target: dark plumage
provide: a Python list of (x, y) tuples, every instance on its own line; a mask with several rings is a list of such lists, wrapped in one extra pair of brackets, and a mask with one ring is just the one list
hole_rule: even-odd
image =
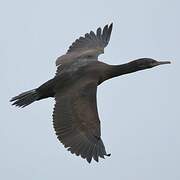
[(24, 107), (35, 101), (50, 97), (54, 97), (56, 101), (53, 114), (53, 124), (57, 137), (70, 152), (86, 159), (90, 164), (92, 158), (98, 162), (100, 156), (101, 158), (111, 155), (106, 153), (105, 147), (101, 138), (100, 123), (98, 113), (96, 100), (97, 86), (106, 80), (114, 77), (133, 72), (154, 67), (163, 64), (171, 63), (168, 61), (161, 61), (161, 62), (148, 58), (143, 58), (120, 65), (109, 65), (105, 63), (97, 61), (100, 54), (104, 53), (104, 48), (107, 46), (110, 39), (113, 24), (108, 25), (106, 25), (103, 29), (98, 28), (96, 32), (90, 31), (90, 33), (85, 34), (85, 37), (81, 37), (74, 42), (69, 48), (66, 54), (60, 57), (56, 61), (57, 69), (55, 77), (37, 88), (23, 93), (11, 99), (14, 105), (20, 107)]

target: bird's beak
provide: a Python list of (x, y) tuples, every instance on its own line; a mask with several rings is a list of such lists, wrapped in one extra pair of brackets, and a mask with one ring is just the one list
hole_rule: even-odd
[(169, 61), (157, 61), (155, 65), (156, 66), (166, 64), (171, 64), (171, 62)]

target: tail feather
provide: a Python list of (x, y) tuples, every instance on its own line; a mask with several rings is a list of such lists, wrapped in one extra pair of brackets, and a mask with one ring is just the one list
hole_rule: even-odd
[(19, 107), (23, 107), (22, 108), (32, 103), (37, 100), (38, 100), (38, 94), (36, 90), (37, 89), (32, 89), (34, 90), (27, 91), (18, 95), (18, 96), (13, 97), (10, 101), (10, 102), (14, 102), (11, 104)]

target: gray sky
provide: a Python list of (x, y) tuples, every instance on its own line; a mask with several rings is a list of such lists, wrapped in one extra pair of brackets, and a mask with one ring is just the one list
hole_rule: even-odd
[[(0, 45), (1, 99), (0, 103), (1, 109), (0, 142), (0, 179), (29, 180), (40, 179), (47, 180), (52, 179), (73, 178), (81, 180), (99, 179), (148, 180), (171, 180), (180, 180), (180, 114), (179, 110), (180, 104), (180, 87), (179, 83), (180, 73), (179, 64), (180, 54), (180, 25), (179, 21), (180, 13), (180, 4), (178, 0), (135, 0), (87, 1), (81, 0), (69, 1), (19, 0), (13, 1), (1, 1), (0, 10)], [(45, 100), (31, 105), (24, 109), (19, 109), (10, 106), (9, 99), (19, 93), (36, 87), (47, 80), (53, 77), (56, 69), (55, 64), (56, 57), (64, 53), (72, 42), (81, 35), (111, 22), (115, 22), (111, 40), (103, 55), (99, 58), (110, 64), (120, 64), (141, 57), (150, 57), (165, 60), (171, 60), (172, 64), (120, 77), (106, 82), (98, 88), (98, 105), (102, 128), (102, 137), (108, 153), (112, 154), (110, 158), (102, 159), (99, 163), (93, 162), (89, 165), (85, 160), (70, 154), (56, 138), (52, 125), (52, 112), (54, 99)]]

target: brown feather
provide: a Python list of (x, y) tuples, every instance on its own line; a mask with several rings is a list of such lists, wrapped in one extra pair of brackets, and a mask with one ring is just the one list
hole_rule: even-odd
[(99, 143), (101, 141), (100, 136), (100, 123), (97, 110), (96, 99), (97, 81), (88, 81), (80, 85), (78, 82), (72, 86), (70, 91), (74, 93), (70, 95), (70, 92), (65, 91), (59, 92), (57, 88), (55, 95), (56, 104), (54, 109), (53, 118), (53, 122), (55, 130), (59, 140), (63, 143), (65, 147), (67, 147), (70, 152), (77, 155), (81, 155), (81, 157), (86, 158), (88, 162), (91, 162), (92, 156), (98, 162), (98, 157), (102, 157), (102, 155), (106, 155), (106, 151), (102, 151), (101, 154), (97, 153), (94, 149), (98, 146), (103, 146), (101, 149), (105, 149), (103, 144)]

